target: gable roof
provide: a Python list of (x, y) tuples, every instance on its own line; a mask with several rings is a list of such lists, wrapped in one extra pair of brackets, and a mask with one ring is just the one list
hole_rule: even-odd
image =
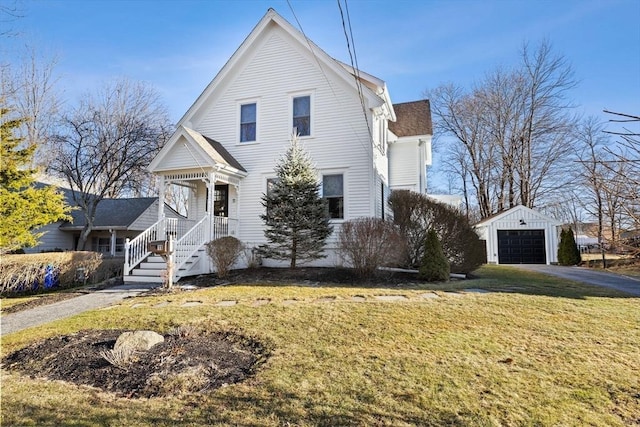
[[(216, 87), (229, 76), (234, 74), (235, 67), (240, 63), (242, 58), (260, 38), (265, 32), (269, 30), (271, 25), (276, 25), (282, 29), (297, 42), (304, 49), (311, 52), (314, 56), (318, 65), (330, 69), (345, 82), (357, 92), (358, 88), (351, 72), (340, 63), (325, 52), (276, 12), (273, 8), (269, 8), (267, 12), (221, 69), (179, 121), (177, 125), (193, 126), (189, 123), (215, 91)], [(367, 85), (362, 85), (363, 97), (368, 101), (371, 108), (383, 106), (386, 101)], [(376, 83), (376, 79), (365, 73), (360, 73), (361, 79), (371, 78), (371, 83)]]
[(554, 225), (561, 225), (561, 222), (523, 205), (518, 205), (514, 207), (492, 215), (482, 220), (474, 225), (474, 227), (479, 227), (487, 226), (494, 222), (504, 218), (509, 215), (511, 215), (519, 212), (528, 214), (530, 218), (534, 218), (550, 222)]
[(243, 166), (222, 146), (222, 144), (206, 136), (203, 136), (205, 139), (212, 147), (221, 159), (220, 163), (223, 163), (236, 169), (246, 172)]
[[(148, 198), (105, 199), (101, 200), (98, 204), (94, 221), (94, 229), (104, 229), (108, 228), (119, 229), (126, 229), (132, 224), (151, 206), (158, 201), (158, 197), (146, 197)], [(76, 209), (71, 212), (72, 221), (63, 223), (59, 228), (63, 230), (76, 229), (82, 229), (86, 224), (86, 220), (82, 211)]]
[[(172, 150), (180, 138), (186, 139), (186, 144), (190, 144), (200, 154), (202, 162), (206, 162), (206, 166), (215, 167), (222, 167), (232, 173), (238, 174), (242, 176), (246, 174), (246, 169), (218, 142), (188, 127), (181, 125), (151, 162), (148, 167), (150, 171), (155, 172), (161, 164), (163, 160)], [(189, 154), (193, 156), (194, 152)]]
[(389, 122), (389, 130), (399, 137), (423, 135), (433, 135), (433, 131), (430, 104), (429, 100), (426, 99), (417, 101), (394, 104), (393, 107), (396, 117), (396, 122)]

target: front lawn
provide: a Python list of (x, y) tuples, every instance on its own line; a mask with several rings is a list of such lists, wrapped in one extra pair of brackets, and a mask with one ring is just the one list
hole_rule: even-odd
[[(640, 424), (640, 299), (600, 288), (585, 286), (506, 267), (482, 267), (477, 280), (419, 287), (387, 287), (234, 285), (166, 295), (147, 296), (125, 301), (115, 308), (99, 310), (2, 338), (2, 355), (44, 338), (85, 329), (151, 329), (164, 333), (176, 325), (191, 324), (210, 329), (236, 329), (271, 344), (273, 354), (254, 376), (242, 383), (183, 397), (127, 399), (89, 387), (48, 381), (2, 371), (2, 425), (167, 426), (216, 425), (252, 426), (275, 425), (584, 425), (621, 426)], [(473, 292), (449, 292), (473, 288)]]

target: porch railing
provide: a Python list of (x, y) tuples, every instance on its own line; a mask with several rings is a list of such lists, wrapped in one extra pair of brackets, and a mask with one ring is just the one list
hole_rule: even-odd
[(132, 240), (126, 239), (124, 253), (125, 257), (124, 276), (130, 275), (133, 269), (146, 259), (152, 253), (148, 251), (148, 246), (151, 241), (165, 240), (172, 236), (174, 240), (174, 269), (176, 273), (202, 245), (211, 240), (230, 235), (237, 235), (237, 228), (238, 220), (226, 217), (211, 216), (207, 215), (198, 221), (172, 218), (165, 218), (155, 223)]
[(173, 262), (174, 262), (174, 272), (177, 273), (191, 257), (196, 252), (208, 241), (208, 235), (209, 217), (208, 215), (203, 218), (185, 234), (175, 242)]

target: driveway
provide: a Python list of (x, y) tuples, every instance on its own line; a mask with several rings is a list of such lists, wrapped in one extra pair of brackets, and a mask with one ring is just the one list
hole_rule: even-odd
[(135, 296), (159, 285), (138, 284), (140, 285), (120, 285), (93, 292), (77, 297), (72, 298), (55, 303), (1, 316), (0, 323), (0, 335), (4, 335), (72, 316), (86, 311), (105, 307), (120, 301), (125, 298)]
[(640, 279), (630, 277), (612, 273), (595, 270), (582, 267), (569, 267), (553, 265), (515, 264), (509, 266), (538, 272), (592, 285), (607, 287), (628, 293), (636, 296), (640, 296)]

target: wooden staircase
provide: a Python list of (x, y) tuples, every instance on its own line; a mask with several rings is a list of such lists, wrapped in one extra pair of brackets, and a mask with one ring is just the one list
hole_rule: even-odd
[[(125, 243), (125, 261), (123, 278), (125, 283), (163, 283), (167, 281), (167, 266), (165, 261), (161, 256), (152, 254), (148, 249), (151, 242), (165, 240), (170, 236), (174, 239), (174, 249), (173, 254), (174, 274), (173, 281), (177, 282), (181, 277), (210, 273), (210, 261), (205, 249), (205, 244), (216, 238), (229, 235), (229, 218), (223, 217), (211, 217), (207, 215), (196, 223), (170, 218), (165, 218), (154, 224), (135, 238)], [(184, 224), (192, 226), (189, 228)]]

